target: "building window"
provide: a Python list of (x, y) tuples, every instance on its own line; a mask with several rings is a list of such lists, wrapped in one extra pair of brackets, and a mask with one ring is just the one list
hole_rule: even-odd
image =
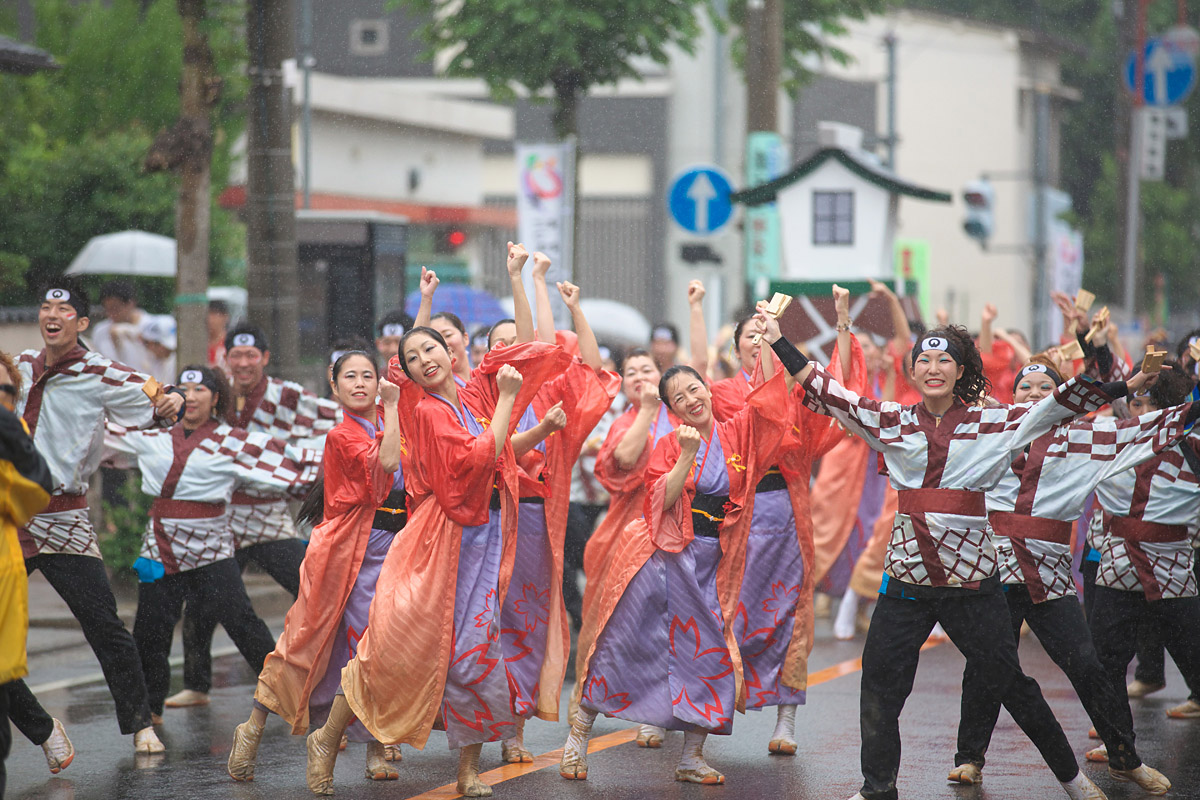
[(350, 25), (350, 50), (352, 55), (361, 56), (376, 56), (386, 54), (388, 50), (388, 20), (353, 20)]
[(850, 191), (813, 191), (813, 245), (854, 245), (854, 193)]

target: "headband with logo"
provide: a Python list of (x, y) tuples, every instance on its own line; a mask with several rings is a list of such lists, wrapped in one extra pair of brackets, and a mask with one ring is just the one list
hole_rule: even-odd
[(49, 288), (44, 296), (44, 302), (59, 302), (71, 305), (75, 309), (77, 316), (85, 316), (86, 312), (80, 307), (79, 299), (74, 297), (68, 289), (60, 288)]
[(351, 351), (343, 350), (336, 350), (331, 353), (330, 358), (330, 366), (334, 365), (339, 359)]
[(201, 370), (195, 369), (189, 369), (181, 372), (176, 385), (182, 387), (186, 384), (192, 383), (204, 386), (215, 394), (220, 394), (220, 388), (214, 378)]
[(246, 346), (253, 347), (263, 352), (269, 351), (266, 340), (256, 333), (246, 332), (231, 333), (227, 338), (226, 345), (227, 349)]
[(933, 335), (924, 337), (914, 346), (912, 359), (914, 364), (919, 355), (928, 351), (938, 351), (947, 353), (957, 363), (961, 365), (964, 361), (960, 348), (951, 340), (946, 337)]
[(1018, 373), (1014, 381), (1014, 392), (1022, 380), (1031, 375), (1039, 374), (1047, 377), (1057, 385), (1061, 384), (1063, 381), (1056, 371), (1045, 365), (1040, 363), (1031, 363), (1024, 366)]
[(381, 331), (381, 337), (403, 337), (406, 331), (404, 325), (397, 323), (389, 323), (382, 326)]

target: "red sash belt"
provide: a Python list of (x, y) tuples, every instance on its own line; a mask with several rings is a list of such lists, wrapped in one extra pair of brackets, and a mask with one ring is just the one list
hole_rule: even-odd
[(84, 509), (88, 507), (87, 499), (85, 494), (61, 494), (57, 495), (52, 495), (49, 503), (42, 513), (54, 513), (67, 511)]
[(235, 491), (232, 496), (231, 502), (235, 505), (251, 506), (258, 505), (263, 505), (275, 503), (283, 499), (278, 497), (259, 497), (250, 495), (239, 491)]
[(994, 511), (988, 514), (989, 520), (997, 534), (1013, 539), (1033, 539), (1067, 545), (1071, 543), (1073, 525), (1069, 522), (1034, 516), (1028, 516), (1012, 512)]
[(1109, 516), (1110, 531), (1115, 535), (1124, 539), (1138, 542), (1165, 543), (1185, 541), (1188, 537), (1188, 528), (1184, 525), (1170, 525), (1151, 522), (1123, 516)]
[[(926, 515), (932, 513), (979, 517), (987, 517), (985, 493), (970, 490), (926, 488), (898, 491), (898, 512), (909, 516), (922, 560), (933, 586), (949, 586), (949, 580), (938, 552), (939, 545), (930, 531)], [(961, 584), (966, 588), (978, 588), (978, 580)]]
[(225, 503), (200, 502), (158, 498), (153, 501), (150, 511), (151, 517), (155, 519), (204, 519), (221, 517), (225, 512)]
[(926, 489), (898, 490), (899, 512), (907, 515), (935, 513), (982, 517), (987, 516), (985, 496), (983, 492), (957, 489), (924, 488)]

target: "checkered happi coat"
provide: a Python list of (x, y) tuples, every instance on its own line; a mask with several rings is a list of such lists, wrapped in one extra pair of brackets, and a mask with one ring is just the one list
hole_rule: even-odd
[[(1106, 417), (1077, 421), (1068, 426), (1061, 426), (1036, 440), (1026, 453), (1018, 457), (997, 486), (987, 494), (987, 507), (990, 512), (1015, 512), (1019, 515), (1074, 523), (1082, 513), (1088, 497), (1102, 481), (1130, 469), (1176, 445), (1188, 432), (1187, 418), (1190, 404), (1124, 420)], [(993, 532), (993, 541), (1000, 559), (1000, 574), (1003, 584), (1026, 584), (1037, 602), (1075, 594), (1074, 580), (1071, 575), (1071, 544), (1026, 537), (1017, 542)]]
[[(146, 376), (90, 350), (79, 347), (56, 365), (46, 370), (41, 351), (27, 350), (19, 355), (17, 364), (24, 386), (15, 411), (29, 422), (35, 445), (48, 464), (54, 481), (53, 495), (83, 495), (88, 491), (89, 481), (101, 461), (106, 419), (128, 428), (144, 428), (156, 423), (152, 402), (142, 390)], [(86, 508), (36, 515), (19, 534), (25, 558), (40, 554), (65, 554), (101, 557)], [(33, 391), (33, 402), (30, 406), (31, 390), (39, 377), (42, 387)]]
[[(324, 450), (325, 435), (342, 420), (340, 406), (334, 401), (321, 398), (296, 383), (265, 376), (262, 381), (247, 397), (243, 410), (231, 412), (230, 422), (237, 427), (256, 433), (262, 433), (298, 446), (319, 450)], [(230, 523), (237, 547), (242, 548), (261, 543), (297, 537), (283, 495), (257, 487), (239, 493), (230, 507)]]
[[(1190, 467), (1179, 448), (1188, 447), (1200, 454), (1194, 437), (1188, 437), (1180, 445), (1166, 450), (1153, 459), (1102, 482), (1097, 488), (1097, 499), (1105, 512), (1104, 535), (1100, 548), (1101, 559), (1097, 577), (1097, 585), (1124, 591), (1142, 591), (1149, 600), (1197, 596), (1198, 589), (1192, 566), (1197, 535), (1197, 510), (1200, 506), (1200, 478)], [(1185, 526), (1189, 534), (1176, 541), (1155, 542), (1127, 540), (1113, 532), (1111, 521), (1113, 516), (1172, 526)]]
[[(804, 383), (804, 404), (812, 410), (832, 416), (883, 456), (892, 486), (899, 491), (922, 489), (948, 489), (983, 492), (993, 488), (1003, 476), (1014, 454), (1060, 423), (1100, 407), (1110, 399), (1090, 381), (1076, 377), (1039, 403), (996, 407), (969, 407), (957, 400), (939, 422), (921, 403), (910, 406), (863, 397), (843, 388), (816, 363)], [(961, 586), (974, 583), (997, 573), (996, 554), (989, 537), (987, 517), (973, 513), (925, 513), (929, 540), (921, 540), (910, 514), (897, 513), (885, 561), (885, 573), (894, 579), (911, 584)], [(941, 565), (924, 563), (935, 554)], [(944, 583), (930, 575), (945, 574)]]
[[(186, 452), (180, 445), (193, 444), (173, 430), (130, 431), (109, 425), (109, 450), (135, 459), (142, 475), (142, 491), (154, 497), (201, 503), (226, 504), (236, 489), (250, 488), (274, 492), (304, 493), (316, 478), (320, 463), (319, 451), (295, 448), (261, 433), (249, 433), (222, 423), (200, 428), (191, 437), (202, 437)], [(169, 574), (194, 569), (233, 556), (234, 544), (226, 515), (214, 518), (189, 519), (151, 518), (143, 536), (141, 556), (162, 562)]]

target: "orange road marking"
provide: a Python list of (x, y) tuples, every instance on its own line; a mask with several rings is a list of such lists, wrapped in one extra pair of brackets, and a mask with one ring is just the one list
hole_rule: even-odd
[[(551, 767), (557, 767), (561, 760), (563, 749), (557, 749), (535, 757), (532, 763), (508, 764), (481, 774), (480, 778), (485, 783), (492, 785)], [(808, 688), (861, 671), (862, 659), (857, 657), (811, 673), (808, 682)], [(638, 728), (634, 727), (613, 732), (590, 740), (588, 746), (589, 756), (615, 746), (635, 740)], [(407, 800), (452, 800), (461, 796), (457, 790), (456, 784), (452, 783), (411, 797)], [(921, 647), (922, 652), (948, 640), (931, 638)]]

